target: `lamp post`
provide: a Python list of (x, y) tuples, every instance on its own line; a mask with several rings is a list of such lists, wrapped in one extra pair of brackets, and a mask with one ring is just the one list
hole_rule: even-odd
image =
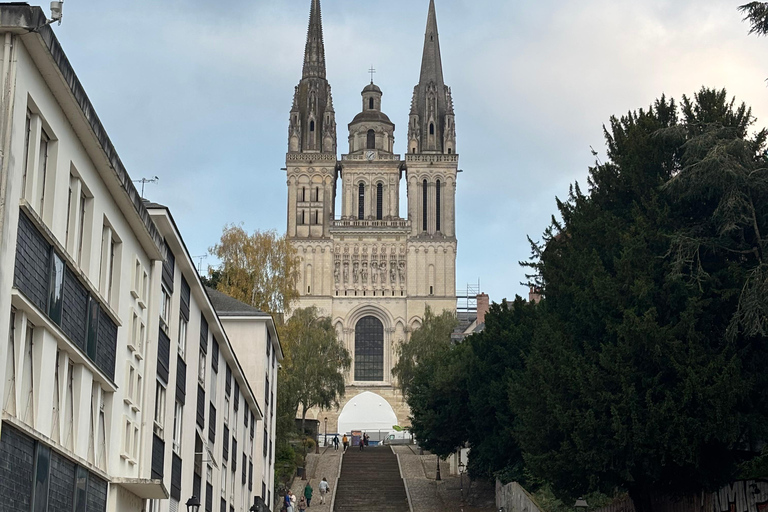
[(458, 469), (460, 476), (460, 493), (461, 499), (462, 505), (464, 501), (463, 490), (463, 475), (466, 468), (466, 466), (462, 463), (464, 462), (459, 461), (458, 468)]
[(324, 419), (324, 420), (325, 435), (324, 446), (327, 446), (327, 423), (328, 419), (327, 415)]
[(197, 496), (193, 495), (186, 503), (187, 512), (198, 512), (201, 504)]

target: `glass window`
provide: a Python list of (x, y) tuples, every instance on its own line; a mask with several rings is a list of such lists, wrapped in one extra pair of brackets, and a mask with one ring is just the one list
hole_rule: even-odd
[(48, 499), (50, 464), (51, 453), (50, 448), (38, 442), (36, 446), (36, 455), (34, 479), (32, 512), (47, 512), (48, 504)]
[(183, 316), (180, 316), (179, 325), (178, 348), (178, 352), (181, 357), (185, 358), (186, 345), (187, 331), (187, 320), (185, 320)]
[(375, 134), (374, 130), (371, 129), (367, 131), (366, 149), (375, 149)]
[(45, 193), (47, 177), (49, 140), (50, 140), (45, 131), (41, 130), (41, 135), (39, 151), (39, 159), (38, 163), (39, 167), (38, 175), (39, 179), (38, 185), (39, 195), (39, 209), (38, 213), (42, 218), (45, 201)]
[(365, 199), (365, 185), (362, 183), (360, 183), (358, 189), (358, 219), (360, 220), (364, 219), (364, 215), (365, 207), (364, 209)]
[(84, 468), (80, 466), (76, 466), (75, 483), (75, 489), (74, 504), (73, 508), (74, 512), (86, 512), (87, 492), (89, 472)]
[(200, 351), (199, 354), (198, 380), (201, 386), (205, 387), (206, 358), (206, 354), (202, 351)]
[(440, 219), (441, 215), (441, 184), (440, 180), (436, 180), (435, 201), (435, 207), (436, 231), (441, 231), (441, 223)]
[(162, 295), (161, 308), (160, 315), (161, 313), (161, 318), (167, 326), (169, 323), (169, 319), (171, 303), (171, 299), (170, 295), (166, 289), (162, 286)]
[(64, 262), (52, 248), (51, 250), (51, 260), (49, 280), (48, 315), (54, 323), (60, 325), (62, 318), (63, 296), (64, 271), (65, 267)]
[(85, 230), (86, 209), (87, 203), (87, 197), (84, 192), (81, 192), (80, 199), (80, 212), (78, 233), (77, 258), (77, 262), (79, 265), (82, 264), (83, 247)]
[(173, 450), (178, 454), (180, 454), (182, 431), (183, 406), (178, 400), (175, 404), (174, 415), (173, 438)]
[(428, 205), (428, 189), (427, 180), (423, 180), (422, 189), (422, 230), (427, 232)]
[(377, 220), (382, 220), (383, 216), (383, 184), (378, 182), (377, 187), (377, 199), (376, 197), (377, 202), (376, 206), (377, 210), (376, 216)]
[(27, 109), (25, 129), (24, 152), (23, 157), (24, 161), (23, 166), (22, 194), (22, 197), (26, 197), (26, 187), (28, 170), (29, 152), (29, 148), (31, 129), (31, 112)]
[(100, 315), (100, 307), (98, 301), (89, 295), (87, 308), (88, 314), (86, 331), (87, 333), (87, 342), (86, 351), (88, 356), (95, 361), (97, 342), (99, 317)]
[(158, 436), (163, 437), (164, 422), (165, 414), (165, 410), (166, 388), (157, 380), (156, 391), (154, 421), (155, 426), (154, 431)]
[(359, 320), (355, 328), (355, 381), (383, 381), (383, 325), (380, 320), (372, 316), (366, 316)]

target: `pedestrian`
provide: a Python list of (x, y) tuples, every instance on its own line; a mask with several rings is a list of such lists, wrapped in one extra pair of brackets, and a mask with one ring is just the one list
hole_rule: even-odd
[(299, 512), (303, 512), (305, 511), (307, 507), (307, 503), (305, 499), (306, 498), (302, 496), (298, 504), (298, 510)]
[(326, 478), (324, 476), (323, 478), (319, 484), (320, 498), (322, 504), (326, 503), (325, 502), (325, 496), (330, 490), (330, 488)]
[(349, 446), (349, 441), (345, 433), (342, 438), (343, 450), (345, 452), (346, 452)]
[(293, 512), (293, 510), (291, 500), (291, 492), (292, 491), (288, 490), (285, 495), (284, 498), (284, 509), (288, 512)]
[(339, 439), (337, 434), (335, 434), (333, 439), (333, 443), (335, 451), (337, 451), (339, 447)]
[(296, 509), (297, 498), (296, 495), (289, 491), (290, 495), (290, 499), (291, 505), (289, 512), (294, 512)]
[(363, 451), (364, 447), (364, 434), (362, 434), (359, 438), (359, 450), (362, 451)]
[(364, 444), (366, 448), (367, 447), (369, 446), (369, 437), (366, 432), (363, 436), (364, 440)]
[(311, 480), (308, 480), (306, 485), (304, 489), (304, 498), (306, 498), (307, 507), (311, 506), (311, 501), (313, 493), (313, 489), (311, 485)]

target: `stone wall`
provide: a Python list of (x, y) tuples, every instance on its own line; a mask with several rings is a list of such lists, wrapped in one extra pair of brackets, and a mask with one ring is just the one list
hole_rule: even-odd
[(496, 484), (496, 505), (497, 509), (503, 508), (505, 512), (542, 512), (538, 505), (527, 491), (516, 482), (511, 482), (503, 486), (497, 479)]

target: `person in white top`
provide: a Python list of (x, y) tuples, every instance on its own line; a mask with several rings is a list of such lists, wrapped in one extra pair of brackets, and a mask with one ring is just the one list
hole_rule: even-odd
[(330, 491), (329, 485), (326, 478), (324, 477), (319, 484), (320, 499), (323, 504), (325, 503), (325, 498), (326, 494)]

